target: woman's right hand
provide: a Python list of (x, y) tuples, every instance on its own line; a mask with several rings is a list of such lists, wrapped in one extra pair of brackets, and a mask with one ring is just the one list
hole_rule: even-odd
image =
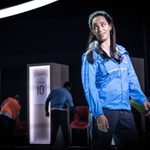
[(109, 126), (109, 124), (107, 118), (104, 116), (106, 115), (101, 115), (97, 117), (96, 120), (99, 131), (100, 130), (104, 132), (108, 132)]

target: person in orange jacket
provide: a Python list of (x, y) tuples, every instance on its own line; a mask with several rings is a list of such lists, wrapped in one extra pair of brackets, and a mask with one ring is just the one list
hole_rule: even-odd
[(0, 112), (0, 134), (2, 138), (2, 145), (6, 144), (9, 145), (11, 141), (10, 141), (14, 130), (16, 125), (19, 123), (19, 116), (21, 108), (21, 97), (18, 95), (13, 96), (15, 97), (9, 97), (2, 103), (0, 107), (1, 107)]

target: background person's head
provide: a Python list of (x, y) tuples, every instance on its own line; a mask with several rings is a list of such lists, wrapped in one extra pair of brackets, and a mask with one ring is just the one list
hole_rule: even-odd
[(19, 103), (20, 105), (21, 103), (21, 99), (22, 99), (20, 95), (16, 94), (14, 97)]
[(70, 91), (71, 89), (71, 85), (69, 81), (66, 81), (63, 86), (65, 88)]

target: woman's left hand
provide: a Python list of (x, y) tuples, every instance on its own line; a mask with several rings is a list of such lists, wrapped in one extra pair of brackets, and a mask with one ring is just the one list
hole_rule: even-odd
[(149, 116), (150, 114), (150, 102), (146, 101), (148, 102), (145, 102), (143, 103), (143, 107), (145, 112), (145, 116)]

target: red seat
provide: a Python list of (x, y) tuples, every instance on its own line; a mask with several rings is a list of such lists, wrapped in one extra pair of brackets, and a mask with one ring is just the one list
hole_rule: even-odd
[(70, 134), (71, 144), (72, 142), (72, 129), (83, 130), (85, 130), (86, 128), (87, 132), (87, 143), (89, 143), (89, 133), (88, 126), (89, 128), (88, 122), (89, 108), (88, 106), (76, 106), (76, 110), (84, 116), (82, 117), (81, 117), (76, 113), (74, 114), (74, 118), (73, 120), (70, 124)]

